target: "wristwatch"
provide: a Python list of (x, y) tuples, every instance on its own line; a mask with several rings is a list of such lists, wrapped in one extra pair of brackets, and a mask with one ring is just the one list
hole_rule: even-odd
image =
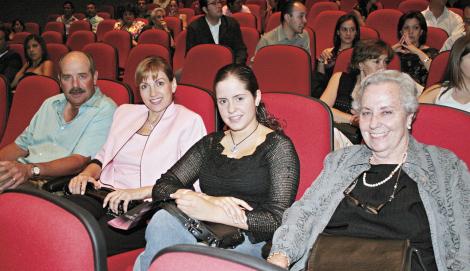
[(40, 173), (40, 168), (36, 165), (33, 164), (32, 168), (31, 169), (31, 173), (33, 178), (35, 178), (39, 177)]

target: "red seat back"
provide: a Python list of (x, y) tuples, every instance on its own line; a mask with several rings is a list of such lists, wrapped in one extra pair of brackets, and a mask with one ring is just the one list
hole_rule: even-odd
[(167, 27), (172, 31), (174, 36), (177, 36), (182, 30), (182, 24), (181, 20), (177, 17), (172, 17), (168, 16), (164, 18), (164, 19), (167, 24)]
[(106, 270), (106, 248), (104, 239), (97, 222), (90, 213), (67, 200), (37, 189), (13, 189), (0, 194), (0, 214), (2, 218), (2, 229), (0, 233), (0, 245), (3, 249), (0, 255), (0, 270), (97, 270)]
[(398, 9), (399, 3), (405, 0), (379, 0), (381, 1), (377, 3), (383, 4), (382, 5), (384, 9)]
[(150, 30), (146, 30), (139, 35), (138, 39), (138, 43), (141, 44), (158, 44), (163, 46), (169, 49), (170, 47), (170, 39), (169, 35), (166, 31), (158, 29), (148, 29)]
[(57, 43), (62, 44), (64, 40), (63, 36), (61, 33), (54, 31), (44, 31), (41, 36), (45, 40), (46, 44), (49, 43)]
[(398, 8), (402, 13), (406, 13), (410, 11), (422, 11), (426, 9), (428, 7), (429, 3), (427, 0), (406, 0), (399, 3)]
[(26, 63), (26, 60), (24, 52), (24, 47), (22, 43), (21, 44), (17, 43), (19, 44), (12, 43), (14, 44), (9, 44), (8, 46), (10, 50), (15, 52), (19, 54), (21, 58), (22, 62), (22, 63)]
[(194, 86), (179, 84), (175, 93), (175, 103), (180, 104), (193, 111), (200, 115), (203, 120), (207, 133), (215, 132), (217, 127), (216, 123), (217, 115), (216, 107), (214, 99), (210, 92)]
[(186, 50), (186, 36), (187, 32), (188, 31), (184, 30), (180, 32), (180, 33), (175, 39), (175, 51), (173, 57), (173, 70), (176, 71), (181, 69), (184, 67), (184, 63)]
[(64, 23), (55, 21), (49, 21), (51, 22), (47, 22), (45, 26), (44, 31), (54, 31), (58, 32), (64, 36), (65, 34), (65, 27)]
[(70, 25), (69, 32), (69, 36), (73, 34), (74, 32), (79, 31), (90, 31), (92, 30), (91, 25), (88, 21), (79, 19), (79, 20), (74, 22)]
[(357, 4), (357, 0), (341, 0), (340, 5), (340, 10), (347, 12), (351, 12), (356, 4)]
[(202, 246), (200, 245), (178, 245), (166, 248), (157, 254), (151, 264), (148, 270), (151, 271), (185, 271), (189, 270), (194, 271), (217, 271), (221, 270), (228, 271), (254, 271), (258, 270), (269, 271), (279, 271), (286, 270), (255, 257), (230, 250)]
[(71, 33), (67, 39), (66, 45), (73, 51), (82, 51), (83, 48), (88, 44), (94, 43), (96, 41), (96, 37), (94, 33), (92, 31), (88, 30), (77, 30), (72, 33)]
[(232, 18), (233, 18), (239, 23), (240, 27), (250, 27), (256, 29), (257, 29), (257, 22), (256, 18), (253, 14), (249, 13), (237, 12), (239, 13), (232, 14)]
[(135, 72), (138, 65), (142, 60), (148, 57), (153, 56), (159, 56), (165, 59), (170, 64), (170, 54), (168, 49), (160, 45), (156, 44), (139, 44), (131, 50), (128, 60), (126, 64), (123, 77), (123, 81), (130, 86), (133, 93), (135, 103), (140, 103), (142, 102), (138, 88), (135, 81)]
[(448, 37), (448, 35), (446, 31), (440, 28), (434, 27), (428, 27), (426, 43), (429, 47), (439, 50), (441, 49)]
[(450, 51), (444, 51), (435, 57), (431, 63), (427, 78), (425, 88), (429, 87), (435, 84), (443, 82), (448, 64), (450, 55)]
[(189, 50), (186, 56), (180, 82), (184, 84), (190, 84), (213, 92), (213, 85), (216, 73), (220, 68), (233, 62), (233, 55), (230, 49), (221, 45), (211, 44), (201, 44), (193, 47)]
[(101, 11), (97, 12), (97, 15), (102, 18), (105, 19), (110, 19), (112, 18), (110, 13), (109, 13), (105, 11)]
[(281, 93), (263, 93), (262, 100), (265, 104), (269, 113), (273, 115), (280, 121), (287, 136), (292, 140), (300, 160), (300, 179), (298, 191), (296, 199), (300, 199), (305, 191), (313, 182), (317, 177), (323, 168), (323, 161), (327, 154), (332, 151), (333, 146), (332, 115), (330, 110), (326, 104), (319, 100), (312, 98), (293, 94)]
[(102, 93), (109, 97), (119, 106), (123, 104), (133, 104), (133, 94), (130, 88), (126, 83), (114, 80), (104, 79), (97, 79), (97, 85), (100, 89)]
[(458, 8), (448, 8), (449, 10), (457, 14), (458, 15), (462, 18), (464, 17), (464, 13), (462, 9)]
[(240, 27), (242, 35), (243, 41), (247, 48), (247, 56), (248, 54), (247, 60), (247, 64), (249, 64), (251, 60), (251, 59), (254, 55), (255, 50), (257, 45), (260, 38), (260, 34), (259, 33), (255, 28), (247, 27)]
[(19, 32), (14, 35), (14, 36), (9, 42), (9, 43), (14, 44), (24, 44), (24, 40), (30, 35), (32, 34), (28, 32)]
[(49, 57), (49, 58), (54, 64), (54, 77), (57, 77), (59, 72), (59, 62), (60, 58), (69, 52), (69, 48), (65, 45), (60, 43), (48, 43), (50, 44), (46, 44), (47, 49)]
[(98, 42), (102, 42), (104, 39), (104, 35), (108, 32), (114, 29), (114, 26), (116, 22), (116, 20), (112, 19), (105, 19), (98, 24), (96, 33), (97, 39)]
[(308, 13), (307, 20), (307, 22), (311, 21), (310, 25), (309, 23), (306, 24), (310, 27), (312, 26), (315, 19), (319, 14), (325, 11), (330, 10), (339, 10), (339, 9), (338, 5), (334, 2), (317, 2), (312, 5), (312, 7)]
[(449, 107), (431, 104), (420, 104), (419, 110), (412, 126), (412, 135), (421, 143), (432, 145), (451, 150), (453, 152), (469, 166), (470, 166), (470, 140), (468, 140), (468, 136), (470, 133), (470, 113), (464, 111)]
[(281, 12), (275, 12), (269, 17), (265, 27), (265, 33), (266, 33), (272, 30), (281, 24), (280, 20), (281, 16)]
[(29, 124), (32, 118), (46, 99), (60, 93), (60, 88), (58, 82), (50, 77), (34, 75), (25, 77), (18, 83), (12, 103), (6, 129), (1, 142), (0, 147), (3, 147), (13, 142), (23, 131)]
[(86, 17), (84, 13), (80, 12), (77, 12), (72, 15), (78, 19), (78, 20), (82, 20)]
[(117, 50), (109, 44), (104, 43), (100, 43), (94, 42), (96, 43), (91, 43), (84, 46), (83, 52), (90, 54), (93, 58), (95, 63), (96, 70), (98, 71), (98, 79), (108, 79), (113, 80), (117, 79), (118, 75), (118, 57)]
[(380, 35), (379, 34), (375, 29), (365, 26), (361, 26), (360, 29), (360, 38), (361, 40), (374, 39), (380, 39)]
[(130, 33), (126, 31), (122, 30), (111, 30), (104, 35), (103, 41), (117, 49), (118, 54), (119, 68), (124, 69), (127, 61), (128, 56), (132, 46), (132, 39)]
[(40, 27), (38, 23), (34, 22), (26, 22), (25, 25), (25, 32), (28, 32), (33, 34), (40, 35)]
[(256, 75), (261, 92), (283, 92), (294, 93), (309, 96), (311, 89), (311, 62), (309, 54), (302, 48), (296, 46), (282, 45), (272, 45), (261, 48), (257, 53), (252, 66), (253, 70)]
[(109, 13), (112, 19), (113, 17), (114, 19), (115, 10), (113, 5), (107, 5), (104, 4), (100, 5), (99, 9), (97, 10), (102, 11)]
[(250, 10), (251, 14), (253, 14), (256, 18), (256, 28), (260, 33), (262, 30), (262, 23), (264, 16), (264, 11), (262, 12), (259, 5), (253, 4), (246, 4), (246, 5)]
[(379, 9), (371, 13), (370, 13), (366, 20), (366, 25), (378, 31), (380, 38), (391, 46), (398, 42), (397, 33), (397, 27), (399, 19), (403, 14), (403, 13), (395, 9)]
[(334, 31), (336, 23), (340, 17), (346, 13), (343, 11), (337, 11), (327, 10), (318, 15), (313, 22), (311, 21), (307, 23), (310, 28), (315, 32), (316, 42), (316, 56), (320, 56), (321, 53), (324, 49), (333, 47), (333, 41)]

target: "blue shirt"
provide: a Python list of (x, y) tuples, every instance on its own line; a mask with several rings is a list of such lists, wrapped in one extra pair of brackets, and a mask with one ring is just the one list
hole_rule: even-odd
[(72, 121), (66, 122), (63, 116), (64, 109), (67, 102), (64, 94), (59, 94), (47, 99), (32, 119), (29, 125), (15, 141), (15, 144), (24, 150), (28, 151), (29, 155), (18, 159), (22, 163), (36, 163), (47, 162), (77, 154), (87, 157), (94, 157), (106, 140), (116, 106), (112, 99), (106, 96), (96, 87), (94, 95), (90, 99), (80, 106), (78, 113)]

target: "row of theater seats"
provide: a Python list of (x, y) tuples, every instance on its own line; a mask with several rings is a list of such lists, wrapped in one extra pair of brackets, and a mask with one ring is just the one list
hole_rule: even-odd
[[(135, 259), (142, 249), (135, 250), (106, 258), (104, 239), (95, 219), (89, 214), (60, 198), (40, 191), (14, 190), (0, 195), (0, 215), (3, 219), (0, 234), (0, 246), (6, 248), (0, 255), (0, 270), (109, 270), (131, 270)], [(299, 189), (296, 199), (300, 198), (322, 169), (325, 156), (332, 150), (332, 115), (330, 109), (320, 100), (300, 95), (284, 93), (264, 93), (262, 97), (268, 111), (278, 118), (282, 124), (285, 132), (292, 139), (300, 161), (300, 180)], [(422, 104), (413, 126), (412, 134), (421, 142), (450, 149), (470, 165), (470, 143), (465, 137), (470, 131), (470, 127), (464, 124), (470, 122), (470, 113), (443, 106)], [(165, 250), (166, 259), (157, 257), (153, 270), (227, 270), (232, 267), (236, 270), (244, 270), (240, 265), (251, 266), (249, 270), (279, 270), (259, 260), (228, 251), (215, 250), (208, 248), (182, 246)], [(21, 80), (19, 93), (15, 94), (8, 121), (19, 123), (18, 116), (22, 114), (24, 127), (30, 117), (24, 114), (32, 114), (44, 99), (58, 91), (58, 87), (53, 79), (39, 76), (31, 76)], [(215, 103), (211, 93), (195, 87), (179, 85), (176, 94), (175, 100), (201, 115), (209, 132), (215, 131), (217, 125)], [(105, 93), (114, 99), (121, 96), (116, 86), (106, 87), (99, 82)], [(186, 255), (188, 260), (173, 263), (172, 257)], [(202, 253), (207, 261), (204, 266), (194, 254)], [(28, 108), (29, 112), (17, 110), (20, 105), (22, 109)], [(34, 87), (21, 86), (35, 82)], [(32, 232), (30, 227), (33, 222), (36, 226)], [(183, 269), (176, 265), (184, 263)], [(132, 93), (127, 92), (128, 99)], [(171, 256), (166, 253), (176, 253)], [(50, 88), (55, 91), (47, 92)], [(225, 268), (220, 267), (221, 262)]]

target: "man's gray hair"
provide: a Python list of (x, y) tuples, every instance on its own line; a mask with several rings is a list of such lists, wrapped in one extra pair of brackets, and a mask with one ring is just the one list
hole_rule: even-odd
[(381, 71), (368, 76), (362, 81), (359, 90), (353, 94), (353, 100), (352, 107), (356, 112), (360, 112), (362, 108), (362, 99), (365, 89), (370, 85), (374, 85), (383, 83), (387, 82), (394, 83), (399, 86), (400, 92), (400, 101), (402, 106), (407, 113), (416, 113), (418, 108), (417, 91), (416, 83), (408, 74), (404, 73), (394, 70), (384, 70), (386, 71)]

